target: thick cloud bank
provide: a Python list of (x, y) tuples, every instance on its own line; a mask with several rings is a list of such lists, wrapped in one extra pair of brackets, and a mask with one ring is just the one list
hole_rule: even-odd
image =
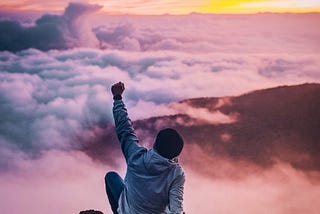
[[(40, 50), (61, 49), (65, 49), (75, 47), (92, 45), (91, 46), (97, 45), (97, 41), (90, 29), (85, 29), (86, 25), (83, 17), (100, 9), (101, 7), (97, 5), (90, 5), (78, 3), (70, 3), (63, 15), (51, 15), (47, 14), (36, 20), (35, 26), (24, 27), (17, 21), (0, 21), (0, 50), (18, 51), (30, 48), (36, 48)], [(79, 24), (80, 17), (82, 23)]]
[[(320, 65), (316, 57), (303, 55), (293, 56), (275, 55), (271, 57), (252, 55), (243, 56), (210, 54), (204, 55), (182, 54), (174, 52), (153, 52), (134, 54), (116, 51), (103, 51), (91, 49), (76, 49), (62, 52), (56, 51), (43, 52), (31, 49), (15, 54), (8, 52), (0, 53), (1, 101), (0, 109), (3, 115), (1, 125), (1, 144), (16, 146), (22, 150), (70, 149), (82, 147), (78, 141), (87, 141), (86, 137), (90, 136), (94, 128), (112, 121), (111, 116), (112, 99), (109, 90), (111, 84), (120, 80), (126, 83), (128, 90), (125, 95), (126, 100), (131, 111), (133, 119), (140, 119), (152, 116), (184, 113), (182, 108), (168, 106), (171, 102), (193, 97), (227, 95), (240, 93), (260, 87), (267, 87), (282, 84), (289, 84), (302, 82), (318, 81), (320, 77), (317, 69)], [(212, 118), (212, 123), (231, 123), (235, 118), (228, 118), (218, 112), (213, 116), (204, 111), (202, 118)]]
[[(241, 15), (221, 15), (195, 14), (179, 16), (164, 15), (158, 16), (132, 16), (128, 15), (116, 16), (107, 16), (98, 12), (101, 6), (76, 3), (70, 3), (63, 14), (59, 15), (44, 14), (39, 19), (35, 19), (39, 14), (25, 13), (25, 21), (22, 14), (10, 14), (0, 11), (0, 38), (0, 50), (17, 51), (32, 48), (43, 50), (56, 49), (65, 49), (77, 47), (99, 47), (103, 49), (111, 49), (131, 51), (166, 51), (164, 50), (200, 53), (262, 53), (269, 52), (286, 53), (319, 53), (320, 49), (319, 41), (320, 33), (318, 22), (320, 14), (263, 14)], [(28, 26), (23, 27), (20, 23)]]
[(123, 16), (97, 17), (93, 29), (96, 36), (100, 43), (101, 48), (139, 51), (166, 50), (200, 53), (260, 53), (271, 52), (290, 53), (294, 52), (303, 53), (320, 52), (320, 47), (319, 43), (320, 31), (317, 24), (320, 17), (320, 14), (263, 14), (241, 15), (214, 15), (194, 14), (182, 16), (172, 16), (168, 15), (158, 16)]

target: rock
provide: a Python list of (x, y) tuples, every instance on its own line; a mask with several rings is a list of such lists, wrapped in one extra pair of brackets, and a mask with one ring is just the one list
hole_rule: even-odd
[(103, 214), (103, 212), (99, 211), (91, 210), (88, 210), (84, 211), (80, 211), (80, 213), (78, 214)]

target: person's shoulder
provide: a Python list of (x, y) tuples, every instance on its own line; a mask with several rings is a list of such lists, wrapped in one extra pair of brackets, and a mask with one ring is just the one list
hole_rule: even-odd
[(178, 158), (175, 158), (169, 161), (176, 167), (174, 168), (176, 168), (182, 171), (184, 171), (182, 165), (181, 166), (180, 162)]
[(131, 163), (133, 164), (138, 161), (138, 162), (140, 162), (139, 160), (142, 158), (147, 151), (148, 150), (144, 147), (139, 145), (137, 145), (136, 149), (134, 150), (130, 156), (129, 161), (128, 159), (128, 164), (132, 164)]
[(179, 163), (175, 164), (174, 168), (173, 172), (174, 170), (175, 177), (179, 176), (183, 176), (184, 178), (185, 174), (183, 167), (179, 164), (177, 164)]
[(177, 165), (174, 170), (173, 177), (172, 177), (174, 182), (182, 183), (185, 182), (185, 178), (186, 180), (184, 169), (179, 165)]

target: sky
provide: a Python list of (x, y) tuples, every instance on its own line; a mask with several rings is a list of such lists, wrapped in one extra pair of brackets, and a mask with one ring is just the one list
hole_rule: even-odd
[[(272, 87), (310, 83), (320, 83), (320, 41), (319, 14), (262, 14), (240, 15), (194, 14), (175, 16), (167, 15), (157, 16), (107, 15), (121, 13), (145, 14), (174, 13), (157, 1), (121, 1), (95, 2), (103, 5), (68, 4), (64, 1), (39, 1), (19, 1), (1, 2), (1, 8), (9, 10), (0, 14), (0, 190), (0, 212), (18, 214), (25, 212), (56, 214), (58, 209), (61, 214), (75, 213), (87, 209), (96, 209), (110, 214), (104, 191), (103, 177), (107, 170), (118, 170), (123, 177), (125, 173), (124, 161), (116, 147), (116, 138), (107, 134), (105, 142), (100, 138), (106, 133), (114, 133), (110, 87), (115, 82), (122, 81), (126, 84), (125, 101), (128, 107), (130, 116), (133, 120), (146, 119), (151, 117), (183, 113), (194, 117), (198, 116), (209, 124), (234, 123), (235, 119), (222, 114), (210, 114), (206, 109), (196, 110), (177, 105), (179, 101), (190, 98), (236, 96), (250, 91)], [(306, 174), (285, 162), (277, 162), (273, 167), (261, 170), (254, 164), (248, 166), (206, 156), (199, 145), (186, 145), (185, 152), (210, 170), (216, 169), (226, 173), (219, 179), (202, 174), (187, 165), (185, 167), (187, 177), (185, 203), (186, 213), (197, 213), (201, 204), (202, 213), (273, 213), (277, 214), (304, 213), (316, 214), (320, 208), (316, 200), (320, 197), (319, 179), (310, 180)], [(263, 3), (265, 8), (293, 4), (301, 12), (306, 7), (316, 8), (318, 4), (307, 1), (300, 6), (292, 1), (258, 1), (249, 1), (246, 7), (257, 7)], [(93, 143), (105, 143), (110, 153), (104, 158), (104, 162), (98, 161), (83, 151)], [(242, 167), (248, 167), (250, 173), (238, 181), (228, 177), (228, 170), (241, 174)], [(177, 1), (170, 1), (175, 7), (180, 14), (181, 3)], [(47, 8), (61, 10), (61, 13), (50, 14)], [(32, 15), (24, 10), (41, 10)], [(239, 1), (229, 1), (232, 9)], [(186, 5), (190, 8), (195, 8), (190, 0)], [(206, 204), (201, 203), (204, 194)]]
[[(146, 15), (171, 14), (207, 13), (246, 13), (269, 12), (320, 12), (320, 2), (317, 0), (307, 0), (303, 1), (297, 0), (232, 0), (228, 1), (224, 0), (214, 0), (210, 1), (206, 0), (126, 0), (122, 1), (112, 0), (89, 0), (85, 1), (83, 0), (77, 2), (84, 2), (92, 4), (98, 4), (104, 7), (103, 11), (112, 14), (142, 14)], [(4, 10), (26, 10), (47, 11), (48, 9), (52, 11), (63, 11), (66, 2), (62, 0), (49, 1), (39, 0), (14, 0), (12, 1), (2, 1), (0, 4), (0, 8)]]

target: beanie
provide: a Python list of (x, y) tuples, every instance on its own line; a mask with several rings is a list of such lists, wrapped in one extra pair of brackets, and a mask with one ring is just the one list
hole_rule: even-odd
[(156, 140), (153, 147), (160, 155), (166, 158), (171, 159), (178, 156), (181, 153), (184, 143), (182, 138), (177, 131), (171, 128), (167, 128), (162, 130), (157, 134)]

